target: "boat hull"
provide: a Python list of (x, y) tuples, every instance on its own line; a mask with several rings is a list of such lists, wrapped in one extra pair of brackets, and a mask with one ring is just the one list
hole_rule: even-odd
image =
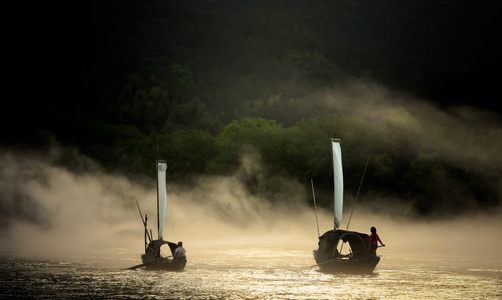
[(325, 272), (334, 273), (349, 273), (364, 274), (373, 273), (376, 266), (380, 260), (380, 256), (375, 256), (377, 257), (372, 257), (360, 259), (336, 259), (328, 261), (318, 261), (317, 263), (321, 271)]
[(146, 270), (154, 270), (173, 271), (183, 271), (186, 264), (186, 260), (180, 260), (174, 261), (167, 258), (160, 258), (150, 262), (144, 263), (144, 266)]

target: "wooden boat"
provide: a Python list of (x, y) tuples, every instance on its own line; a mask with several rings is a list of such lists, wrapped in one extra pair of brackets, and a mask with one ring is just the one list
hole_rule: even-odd
[(339, 139), (332, 139), (333, 168), (334, 172), (334, 230), (329, 230), (319, 237), (318, 249), (314, 251), (314, 258), (317, 264), (322, 271), (333, 272), (356, 273), (372, 273), (381, 258), (377, 256), (371, 256), (369, 249), (369, 235), (358, 232), (339, 229), (342, 221), (343, 205), (343, 179), (341, 149)]
[[(145, 230), (144, 238), (145, 242), (145, 253), (141, 255), (142, 264), (137, 265), (127, 269), (136, 269), (142, 267), (151, 270), (182, 271), (186, 264), (186, 259), (181, 259), (173, 258), (176, 249), (179, 245), (163, 239), (163, 230), (165, 221), (166, 203), (167, 194), (166, 193), (166, 175), (167, 165), (165, 161), (158, 161), (156, 162), (157, 170), (157, 218), (158, 238), (153, 241), (152, 230), (148, 231), (147, 223), (148, 219), (147, 215), (143, 216), (138, 202), (137, 205)], [(167, 256), (162, 255), (161, 247), (167, 244), (171, 255)]]
[(317, 264), (322, 271), (332, 272), (355, 273), (372, 273), (381, 258), (377, 256), (371, 256), (368, 249), (369, 237), (367, 234), (352, 231), (340, 230), (330, 230), (323, 234), (319, 239), (319, 248), (313, 252)]

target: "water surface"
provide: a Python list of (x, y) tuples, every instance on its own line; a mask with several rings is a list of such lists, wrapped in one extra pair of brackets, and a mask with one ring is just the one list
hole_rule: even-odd
[(190, 255), (186, 269), (182, 272), (173, 272), (137, 270), (123, 270), (139, 263), (139, 255), (117, 249), (110, 249), (104, 253), (93, 253), (92, 257), (86, 256), (39, 258), (19, 258), (4, 256), (0, 259), (0, 299), (29, 298), (44, 299), (235, 299), (502, 299), (502, 259), (500, 255), (471, 256), (460, 253), (438, 255), (431, 253), (392, 253), (386, 250), (373, 274), (364, 275), (328, 274), (320, 272), (313, 259), (311, 251), (279, 248), (256, 248), (234, 249), (223, 247), (219, 249), (198, 250)]

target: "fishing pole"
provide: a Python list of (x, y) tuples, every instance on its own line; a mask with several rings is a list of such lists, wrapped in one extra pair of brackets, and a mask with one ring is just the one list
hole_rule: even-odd
[(317, 206), (316, 205), (315, 194), (313, 182), (313, 179), (311, 179), (311, 183), (313, 198), (314, 206), (315, 210), (316, 222), (318, 234), (318, 237), (320, 237), (320, 233), (319, 229), (318, 218)]
[(148, 233), (147, 224), (144, 218), (143, 217), (138, 201), (136, 201), (137, 205), (142, 221), (145, 228), (145, 232), (148, 237), (149, 241), (152, 242), (151, 234)]

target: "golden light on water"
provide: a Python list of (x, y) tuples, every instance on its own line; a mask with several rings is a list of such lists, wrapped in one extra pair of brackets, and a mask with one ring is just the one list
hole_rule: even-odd
[[(182, 273), (151, 272), (139, 271), (120, 273), (121, 278), (131, 281), (135, 279), (140, 280), (142, 285), (151, 287), (150, 293), (155, 296), (168, 295), (182, 299), (186, 298), (203, 299), (390, 299), (448, 299), (471, 298), (496, 299), (502, 294), (502, 262), (500, 258), (494, 257), (474, 260), (472, 256), (467, 257), (460, 255), (435, 255), (431, 253), (421, 256), (411, 253), (385, 253), (374, 274), (364, 275), (334, 274), (323, 273), (316, 267), (311, 255), (308, 251), (269, 247), (258, 248), (246, 247), (238, 250), (222, 244), (220, 248), (200, 250), (192, 254), (188, 268)], [(479, 269), (472, 269), (475, 264)]]

